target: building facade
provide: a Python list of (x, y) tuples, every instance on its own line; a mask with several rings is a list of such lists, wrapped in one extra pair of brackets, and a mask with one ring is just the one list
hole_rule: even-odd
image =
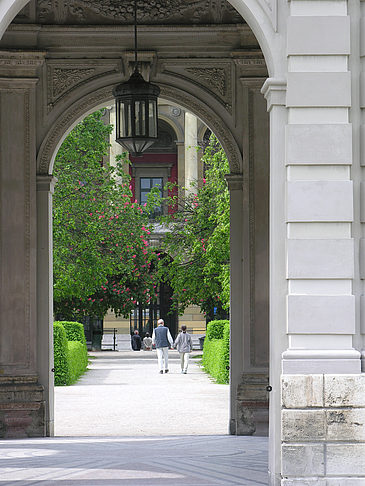
[[(161, 1), (156, 8), (140, 1), (140, 54), (144, 75), (160, 86), (162, 98), (186, 108), (204, 122), (219, 138), (230, 160), (231, 224), (232, 299), (231, 306), (231, 382), (230, 433), (253, 433), (269, 396), (269, 472), (271, 485), (359, 486), (365, 482), (365, 394), (364, 219), (364, 69), (365, 41), (364, 3), (358, 0), (295, 0)], [(65, 135), (81, 117), (112, 100), (112, 87), (128, 76), (133, 40), (128, 2), (72, 0), (66, 3), (49, 0), (0, 0), (0, 201), (0, 247), (1, 269), (0, 298), (0, 428), (3, 437), (51, 435), (53, 429), (51, 196), (53, 187), (52, 168), (54, 156)]]
[[(131, 157), (131, 165), (124, 168), (131, 177), (132, 198), (142, 204), (146, 203), (149, 192), (155, 187), (159, 187), (161, 197), (173, 196), (172, 192), (165, 191), (167, 183), (176, 184), (176, 196), (180, 187), (180, 198), (190, 188), (192, 183), (202, 184), (203, 174), (203, 164), (200, 157), (202, 152), (197, 150), (203, 143), (204, 139), (210, 133), (208, 128), (195, 116), (178, 105), (159, 99), (158, 108), (159, 138), (141, 157)], [(138, 305), (128, 320), (122, 317), (116, 318), (113, 313), (108, 313), (104, 319), (104, 330), (108, 333), (115, 330), (119, 334), (130, 334), (137, 328), (142, 336), (146, 332), (152, 333), (153, 327), (159, 318), (163, 316), (174, 338), (177, 334), (180, 325), (186, 325), (190, 333), (204, 335), (206, 327), (206, 318), (197, 306), (192, 305), (187, 308), (183, 315), (179, 316), (171, 307), (171, 301), (172, 289), (167, 285), (159, 285), (157, 304), (153, 304), (147, 309)], [(166, 229), (153, 220), (160, 215), (172, 212), (172, 208), (168, 208), (163, 203), (150, 218), (154, 229), (151, 235), (151, 243), (159, 252)], [(104, 118), (106, 123), (110, 123), (114, 126), (114, 130), (110, 137), (110, 146), (109, 163), (114, 164), (117, 156), (122, 154), (125, 149), (115, 141), (115, 107), (111, 106), (107, 108)], [(109, 348), (111, 342), (110, 337), (105, 340)]]

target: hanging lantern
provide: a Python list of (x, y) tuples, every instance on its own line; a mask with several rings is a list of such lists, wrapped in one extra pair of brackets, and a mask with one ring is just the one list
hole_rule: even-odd
[(158, 120), (157, 99), (161, 89), (156, 85), (145, 81), (137, 68), (135, 70), (129, 80), (116, 86), (113, 91), (116, 102), (116, 141), (121, 145), (133, 156), (139, 156), (157, 140), (158, 136)]
[(151, 83), (145, 81), (138, 69), (137, 54), (137, 0), (134, 0), (134, 14), (135, 66), (134, 71), (129, 80), (116, 86), (113, 91), (116, 102), (116, 141), (121, 145), (133, 156), (141, 156), (143, 152), (151, 146), (158, 139), (158, 120), (157, 99), (160, 92), (159, 87)]

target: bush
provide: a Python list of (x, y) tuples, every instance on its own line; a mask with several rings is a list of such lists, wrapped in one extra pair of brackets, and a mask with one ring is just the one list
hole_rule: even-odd
[(208, 323), (207, 327), (206, 338), (209, 339), (222, 339), (223, 337), (223, 332), (225, 324), (230, 321), (224, 320), (216, 320)]
[(83, 325), (77, 322), (65, 321), (55, 321), (60, 324), (65, 328), (67, 339), (69, 341), (78, 341), (85, 344), (86, 347), (86, 342)]
[(222, 364), (224, 371), (223, 378), (224, 376), (224, 383), (229, 383), (229, 377), (230, 355), (230, 326), (229, 322), (227, 322), (224, 327), (223, 336), (223, 347), (222, 360)]
[(66, 336), (68, 341), (76, 341), (81, 343), (82, 347), (79, 352), (83, 355), (84, 365), (86, 370), (88, 362), (88, 358), (86, 340), (83, 325), (77, 322), (65, 321), (57, 321), (57, 323), (62, 325), (66, 332)]
[(69, 370), (70, 371), (69, 376), (69, 383), (67, 384), (72, 384), (76, 382), (80, 376), (86, 371), (87, 361), (85, 365), (84, 350), (82, 343), (75, 341), (68, 341)]
[(65, 385), (69, 384), (70, 371), (69, 370), (68, 343), (65, 329), (60, 323), (54, 322), (54, 370), (55, 368), (54, 377), (54, 381), (55, 385)]
[(55, 379), (55, 385), (69, 385), (75, 383), (82, 373), (87, 369), (88, 359), (85, 336), (82, 324), (74, 322), (58, 321), (54, 323), (54, 357)]
[[(204, 342), (202, 363), (205, 370), (208, 373), (219, 383), (229, 383), (229, 372), (228, 368), (230, 360), (230, 352), (229, 348), (230, 338), (230, 330), (229, 321), (225, 320), (220, 321), (212, 321), (208, 324), (206, 338)], [(217, 338), (214, 336), (220, 336)]]

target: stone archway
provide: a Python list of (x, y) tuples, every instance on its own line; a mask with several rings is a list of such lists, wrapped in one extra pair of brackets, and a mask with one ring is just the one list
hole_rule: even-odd
[[(237, 402), (245, 402), (236, 392), (242, 381), (243, 366), (257, 374), (253, 361), (248, 357), (244, 363), (244, 339), (246, 343), (246, 357), (251, 355), (253, 314), (244, 310), (253, 305), (252, 290), (256, 280), (252, 276), (256, 270), (252, 264), (254, 253), (250, 234), (255, 231), (253, 210), (252, 173), (257, 155), (258, 146), (254, 149), (253, 140), (257, 125), (252, 121), (258, 113), (257, 120), (266, 117), (266, 108), (259, 92), (267, 75), (265, 62), (258, 48), (231, 53), (217, 66), (215, 61), (206, 61), (202, 67), (196, 58), (186, 71), (183, 63), (169, 64), (169, 59), (158, 56), (157, 62), (152, 62), (151, 77), (162, 87), (162, 97), (175, 101), (197, 114), (217, 135), (228, 154), (231, 165), (230, 187), (233, 219), (232, 248), (234, 268), (232, 285), (236, 293), (232, 303), (232, 310), (234, 326), (232, 370), (231, 433), (250, 433), (254, 429), (237, 429)], [(31, 106), (25, 108), (27, 123), (31, 126), (37, 111), (38, 121), (30, 130), (36, 129), (38, 191), (37, 195), (38, 255), (37, 263), (38, 267), (37, 289), (38, 334), (43, 336), (52, 318), (52, 312), (49, 304), (51, 295), (50, 280), (44, 277), (51, 272), (51, 256), (48, 250), (51, 246), (50, 215), (51, 193), (53, 182), (49, 173), (53, 157), (64, 135), (81, 116), (111, 98), (112, 87), (119, 80), (121, 73), (126, 76), (128, 61), (128, 51), (123, 61), (123, 68), (114, 54), (113, 60), (107, 59), (96, 62), (96, 58), (83, 58), (80, 67), (78, 59), (61, 58), (60, 53), (53, 57), (49, 52), (45, 58), (42, 52), (28, 53), (28, 57), (3, 51), (12, 72), (17, 77), (17, 68), (27, 69), (31, 77), (39, 77), (40, 81), (37, 88), (30, 93)], [(52, 375), (46, 364), (50, 362), (52, 352), (49, 338), (47, 342), (38, 339), (38, 369), (41, 383), (50, 391)], [(258, 382), (248, 381), (248, 386), (265, 391), (259, 401), (254, 393), (253, 402), (241, 403), (243, 421), (255, 421), (247, 415), (258, 401), (265, 402), (262, 408), (266, 407), (265, 379), (261, 378)], [(233, 37), (254, 39), (251, 30), (246, 25), (236, 36), (233, 26), (228, 33)], [(4, 40), (4, 47), (10, 38), (16, 40), (23, 28), (18, 24)], [(213, 74), (222, 77), (223, 85), (208, 85)], [(43, 49), (47, 50), (47, 39), (53, 34), (44, 27)], [(60, 81), (61, 76), (70, 76), (67, 82), (72, 81), (66, 90)], [(35, 97), (43, 101), (36, 112)], [(49, 414), (49, 433), (52, 434), (52, 418)], [(125, 40), (129, 34), (126, 28), (121, 34)], [(52, 399), (48, 403), (48, 410), (52, 410)], [(267, 373), (265, 366), (261, 366), (261, 372)], [(58, 83), (56, 89), (52, 83), (55, 79)], [(206, 28), (204, 35), (210, 35)], [(262, 160), (267, 160), (267, 152)], [(243, 295), (249, 300), (244, 302)]]

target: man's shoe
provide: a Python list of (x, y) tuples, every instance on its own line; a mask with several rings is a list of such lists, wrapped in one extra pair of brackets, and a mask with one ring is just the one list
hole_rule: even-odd
[(168, 373), (170, 371), (167, 369), (166, 368), (165, 373)]
[(187, 371), (185, 370), (182, 372), (185, 374), (187, 374)]
[(163, 374), (163, 370), (159, 370), (161, 371), (158, 373)]

